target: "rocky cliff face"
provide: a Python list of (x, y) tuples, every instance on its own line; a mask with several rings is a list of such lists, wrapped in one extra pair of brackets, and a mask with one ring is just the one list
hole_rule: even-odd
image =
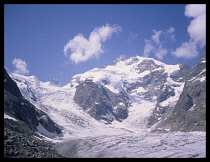
[[(170, 116), (171, 112), (173, 109), (175, 105), (178, 100), (179, 96), (176, 97), (176, 96), (179, 92), (180, 95), (183, 89), (184, 83), (190, 71), (190, 67), (187, 65), (183, 63), (180, 63), (179, 65), (180, 69), (175, 71), (170, 74), (170, 77), (173, 82), (170, 86), (170, 84), (163, 84), (162, 89), (159, 89), (160, 93), (159, 94), (155, 108), (152, 113), (152, 114), (149, 118), (148, 122), (148, 126), (151, 127), (151, 126), (164, 120), (169, 116)], [(180, 87), (179, 83), (183, 84)], [(175, 87), (179, 89), (175, 90)], [(175, 103), (173, 97), (175, 97)], [(171, 96), (171, 100), (170, 98)], [(161, 74), (160, 75), (161, 77)]]
[(180, 96), (180, 97), (175, 106), (172, 110), (169, 116), (159, 123), (158, 128), (159, 129), (169, 129), (172, 131), (205, 131), (206, 129), (206, 52), (205, 50), (201, 56), (200, 62), (190, 69), (189, 74), (187, 75), (185, 83), (184, 88)]
[(110, 122), (114, 120), (115, 119), (119, 121), (120, 121), (128, 116), (127, 108), (129, 104), (128, 98), (125, 93), (120, 93), (119, 95), (115, 94), (106, 88), (102, 86), (98, 85), (90, 80), (85, 80), (84, 82), (79, 84), (77, 87), (74, 98), (75, 102), (78, 104), (93, 117), (98, 120), (105, 120), (106, 122)]

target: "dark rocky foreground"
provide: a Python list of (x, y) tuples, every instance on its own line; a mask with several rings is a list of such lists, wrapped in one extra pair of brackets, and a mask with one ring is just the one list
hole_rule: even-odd
[(21, 121), (16, 121), (9, 119), (4, 119), (4, 158), (65, 158), (59, 154), (58, 154), (56, 150), (52, 148), (52, 143), (42, 140), (41, 136), (37, 134), (28, 127), (28, 125)]

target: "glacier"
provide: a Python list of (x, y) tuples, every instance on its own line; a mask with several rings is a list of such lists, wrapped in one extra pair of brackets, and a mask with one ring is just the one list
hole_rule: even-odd
[(81, 138), (74, 138), (63, 141), (65, 142), (58, 143), (54, 146), (60, 154), (70, 158), (203, 158), (207, 156), (205, 152), (206, 148), (206, 136), (205, 132), (192, 132), (188, 133), (180, 132), (174, 132), (172, 133), (142, 133), (140, 134), (132, 133), (125, 135), (111, 135), (91, 136), (80, 139)]

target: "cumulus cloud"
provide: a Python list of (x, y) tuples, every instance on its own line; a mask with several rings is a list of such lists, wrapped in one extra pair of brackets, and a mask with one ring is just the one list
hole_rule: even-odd
[(21, 74), (26, 75), (24, 74), (29, 74), (29, 69), (28, 71), (26, 62), (21, 59), (14, 58), (12, 62), (12, 64), (15, 66), (16, 70), (15, 68), (14, 73)]
[(190, 34), (190, 38), (194, 41), (201, 46), (204, 46), (206, 43), (206, 15), (202, 15), (198, 17), (194, 19), (193, 19), (188, 27), (188, 33)]
[(206, 5), (204, 4), (190, 4), (185, 7), (185, 16), (190, 17), (194, 18), (193, 19), (188, 27), (188, 32), (190, 36), (190, 40), (191, 39), (202, 46), (204, 46), (206, 43)]
[(204, 4), (188, 4), (190, 5), (186, 5), (185, 10), (185, 16), (190, 17), (196, 18), (202, 15), (205, 15), (206, 13), (206, 5)]
[(182, 43), (181, 47), (177, 48), (175, 51), (171, 51), (173, 52), (171, 53), (177, 57), (180, 57), (189, 59), (197, 56), (198, 53), (196, 43), (194, 42), (184, 42), (186, 43)]
[(197, 48), (200, 47), (204, 47), (206, 43), (206, 5), (204, 4), (190, 4), (185, 6), (185, 16), (190, 17), (188, 18), (193, 18), (188, 27), (187, 30), (189, 34), (189, 41), (187, 42), (182, 43), (181, 47), (179, 47), (174, 51), (171, 53), (177, 57), (189, 58), (187, 59), (193, 58), (198, 56), (198, 52)]
[(77, 35), (66, 44), (63, 51), (65, 56), (70, 58), (73, 62), (77, 64), (77, 63), (86, 61), (91, 58), (95, 58), (99, 57), (100, 54), (104, 53), (103, 49), (102, 48), (102, 43), (106, 41), (108, 39), (110, 39), (113, 34), (118, 32), (122, 30), (121, 29), (118, 25), (112, 26), (108, 24), (104, 25), (106, 26), (99, 27), (94, 29), (90, 34), (88, 39), (85, 38), (84, 35), (80, 34)]

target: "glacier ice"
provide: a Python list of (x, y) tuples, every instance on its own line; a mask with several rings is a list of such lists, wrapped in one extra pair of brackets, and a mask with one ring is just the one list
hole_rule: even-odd
[(97, 136), (81, 138), (74, 138), (66, 140), (63, 142), (55, 144), (54, 146), (58, 151), (61, 154), (67, 157), (75, 158), (206, 158), (206, 136), (205, 132), (174, 132), (172, 133), (142, 133), (140, 134), (132, 133), (125, 135), (111, 135), (113, 136), (105, 135)]

